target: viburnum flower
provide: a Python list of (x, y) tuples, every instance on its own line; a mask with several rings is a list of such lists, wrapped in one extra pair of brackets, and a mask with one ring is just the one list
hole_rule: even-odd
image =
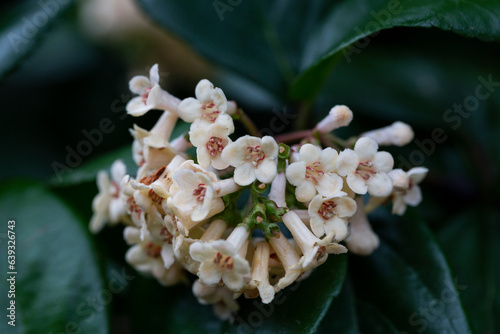
[(334, 240), (339, 241), (344, 240), (348, 233), (348, 218), (355, 214), (357, 207), (356, 202), (345, 193), (344, 192), (340, 192), (330, 197), (324, 197), (320, 195), (315, 196), (309, 205), (308, 211), (310, 218), (310, 225), (313, 233), (318, 237), (334, 232)]
[(196, 98), (189, 97), (183, 100), (179, 105), (177, 111), (180, 118), (189, 123), (193, 123), (191, 129), (212, 124), (219, 124), (227, 128), (229, 133), (230, 134), (234, 132), (234, 124), (231, 116), (226, 113), (227, 109), (227, 100), (223, 92), (220, 88), (215, 88), (211, 82), (203, 78), (197, 85), (195, 91)]
[(428, 169), (423, 167), (417, 167), (410, 169), (407, 173), (409, 180), (409, 184), (407, 189), (395, 189), (392, 194), (393, 198), (393, 203), (392, 214), (403, 215), (406, 210), (407, 205), (413, 206), (417, 206), (421, 202), (422, 198), (421, 190), (418, 184), (420, 184), (426, 176), (428, 172)]
[(337, 162), (337, 170), (340, 175), (346, 177), (346, 181), (351, 190), (358, 194), (364, 194), (368, 191), (370, 195), (378, 197), (388, 196), (392, 190), (392, 183), (387, 173), (392, 170), (394, 163), (393, 157), (387, 152), (377, 152), (378, 148), (377, 144), (373, 139), (366, 137), (362, 137), (355, 144), (354, 150), (346, 149), (340, 153)]
[(148, 236), (144, 241), (140, 237), (141, 233), (139, 229), (130, 226), (125, 228), (124, 233), (124, 237), (129, 245), (133, 245), (127, 252), (125, 256), (126, 261), (133, 266), (137, 270), (142, 273), (154, 276), (162, 285), (169, 286), (174, 285), (185, 279), (185, 274), (181, 266), (173, 261), (167, 268), (163, 259), (165, 255), (165, 251), (170, 245), (162, 243), (153, 242)]
[(252, 274), (252, 279), (249, 284), (249, 288), (257, 289), (263, 303), (268, 305), (274, 298), (275, 292), (273, 286), (269, 282), (269, 269), (270, 249), (270, 245), (266, 241), (262, 241), (257, 243), (254, 253), (253, 257)]
[(248, 185), (257, 180), (264, 183), (271, 183), (276, 176), (277, 170), (276, 159), (278, 155), (278, 146), (275, 140), (271, 136), (266, 136), (260, 138), (247, 135), (240, 138), (226, 147), (222, 152), (222, 160), (228, 164), (235, 167), (234, 175), (234, 179), (236, 183), (242, 186)]
[(193, 146), (197, 147), (197, 154), (198, 162), (203, 168), (207, 168), (211, 165), (215, 168), (221, 170), (227, 168), (228, 164), (221, 159), (221, 153), (225, 147), (232, 143), (228, 136), (230, 131), (225, 126), (218, 124), (212, 124), (207, 127), (199, 127), (194, 129), (189, 132), (190, 140)]
[(239, 309), (239, 305), (234, 299), (234, 293), (227, 288), (223, 286), (208, 286), (204, 284), (198, 279), (193, 284), (192, 290), (199, 303), (205, 305), (210, 304), (214, 304), (214, 313), (222, 320), (227, 320), (231, 318)]
[(126, 107), (128, 114), (135, 116), (139, 116), (143, 115), (152, 109), (169, 110), (176, 113), (177, 108), (181, 101), (162, 89), (159, 84), (159, 79), (160, 81), (158, 66), (156, 63), (150, 70), (150, 74), (149, 78), (142, 76), (136, 76), (131, 79), (129, 83), (129, 87), (132, 92), (141, 96), (136, 97), (129, 101)]
[(287, 238), (281, 233), (277, 233), (277, 234), (269, 239), (269, 243), (272, 247), (282, 266), (285, 271), (285, 275), (279, 279), (274, 288), (276, 293), (281, 290), (295, 282), (302, 273), (303, 272), (299, 265), (301, 258), (297, 250), (296, 251)]
[(234, 229), (226, 240), (219, 240), (208, 242), (197, 242), (192, 244), (190, 250), (190, 254), (193, 259), (201, 263), (199, 268), (198, 275), (203, 284), (212, 285), (218, 284), (222, 280), (225, 285), (232, 291), (239, 292), (250, 279), (250, 266), (247, 260), (239, 254), (239, 250), (248, 242), (249, 233), (244, 226), (239, 226)]
[(323, 196), (330, 196), (338, 192), (342, 189), (343, 180), (340, 176), (336, 174), (337, 151), (332, 148), (326, 148), (322, 150), (311, 144), (305, 144), (300, 148), (299, 155), (299, 161), (290, 164), (286, 170), (286, 177), (291, 184), (297, 187), (295, 191), (296, 197), (300, 202), (309, 202), (318, 193)]
[(383, 146), (388, 145), (403, 146), (407, 144), (412, 141), (414, 137), (414, 133), (412, 129), (408, 124), (398, 121), (392, 124), (392, 125), (378, 129), (372, 130), (361, 134), (361, 136), (366, 137), (372, 138), (379, 145)]
[(335, 254), (339, 254), (347, 252), (347, 249), (343, 246), (337, 243), (333, 242), (334, 232), (331, 232), (322, 239), (320, 239), (313, 235), (309, 229), (304, 224), (295, 212), (291, 211), (283, 215), (283, 222), (292, 234), (295, 240), (302, 251), (303, 256), (298, 264), (305, 272), (316, 267), (326, 261), (328, 254), (334, 253)]
[(357, 204), (357, 210), (350, 220), (351, 224), (351, 233), (345, 241), (348, 250), (353, 253), (359, 255), (370, 255), (379, 245), (379, 239), (372, 229), (365, 212), (364, 207), (363, 198), (359, 196), (356, 196), (355, 200)]
[(106, 171), (100, 171), (97, 176), (97, 184), (99, 192), (95, 197), (92, 204), (93, 212), (89, 227), (92, 233), (96, 233), (100, 231), (107, 222), (111, 224), (116, 224), (122, 221), (126, 222), (130, 220), (127, 216), (126, 203), (126, 196), (123, 195), (121, 191), (121, 183), (126, 173), (126, 165), (120, 160), (116, 160), (111, 167), (111, 181)]

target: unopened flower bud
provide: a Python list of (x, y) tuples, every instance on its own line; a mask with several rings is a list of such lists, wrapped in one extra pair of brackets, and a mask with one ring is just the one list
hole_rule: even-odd
[(343, 127), (349, 125), (353, 118), (353, 114), (351, 110), (347, 106), (343, 105), (337, 105), (332, 108), (327, 116), (321, 121), (317, 125), (314, 129), (322, 133), (328, 133), (338, 128)]
[(414, 137), (414, 133), (412, 129), (408, 124), (398, 121), (387, 127), (385, 127), (366, 132), (360, 135), (363, 137), (369, 137), (376, 141), (378, 145), (386, 146), (388, 145), (403, 146), (411, 142)]

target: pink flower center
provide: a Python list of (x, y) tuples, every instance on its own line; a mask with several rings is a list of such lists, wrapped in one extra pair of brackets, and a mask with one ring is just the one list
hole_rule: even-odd
[(266, 156), (262, 150), (260, 145), (255, 145), (257, 146), (249, 146), (245, 149), (247, 149), (247, 153), (246, 160), (252, 163), (253, 166), (256, 167), (264, 160)]
[(224, 148), (223, 141), (223, 139), (218, 137), (212, 136), (209, 140), (206, 145), (206, 147), (210, 155), (210, 156), (214, 157), (221, 153)]
[(154, 244), (152, 242), (148, 242), (144, 247), (144, 250), (147, 255), (153, 258), (157, 258), (161, 256), (161, 253), (162, 247)]
[(324, 201), (318, 210), (318, 214), (326, 220), (330, 219), (332, 217), (336, 214), (335, 210), (334, 210), (337, 205), (333, 200), (328, 200), (330, 201)]
[(196, 197), (196, 200), (201, 203), (204, 201), (206, 192), (206, 185), (202, 183), (200, 183), (197, 188), (193, 190), (193, 196)]
[(234, 264), (231, 256), (227, 256), (222, 254), (218, 251), (213, 261), (216, 266), (217, 266), (219, 270), (224, 272), (224, 271), (233, 269)]
[(202, 105), (202, 118), (207, 120), (212, 123), (215, 122), (220, 113), (216, 106), (213, 102)]
[(305, 175), (306, 179), (309, 179), (311, 180), (316, 184), (320, 183), (318, 181), (324, 174), (324, 173), (321, 167), (321, 162), (317, 161), (306, 166), (306, 170)]
[(360, 162), (356, 171), (355, 170), (355, 174), (357, 174), (361, 176), (364, 180), (368, 180), (372, 174), (373, 175), (376, 174), (376, 170), (373, 168), (373, 164), (371, 161), (368, 161), (364, 162)]
[(147, 100), (150, 92), (152, 88), (153, 87), (150, 87), (146, 88), (143, 94), (141, 94), (142, 102), (145, 104), (143, 105), (147, 105)]

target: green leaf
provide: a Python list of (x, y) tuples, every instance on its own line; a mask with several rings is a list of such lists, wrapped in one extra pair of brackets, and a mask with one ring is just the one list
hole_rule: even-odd
[[(121, 159), (125, 164), (127, 168), (127, 172), (131, 175), (135, 176), (138, 167), (133, 160), (132, 150), (131, 146), (127, 145), (119, 149), (102, 155), (80, 166), (69, 170), (61, 169), (60, 173), (52, 178), (49, 182), (52, 187), (76, 185), (87, 182), (96, 182), (97, 173), (102, 170), (109, 171), (113, 162), (118, 159)], [(171, 137), (175, 138), (188, 131), (189, 129), (189, 124), (179, 120), (172, 133)]]
[(258, 300), (241, 302), (241, 309), (233, 325), (226, 323), (225, 333), (239, 333), (244, 332), (261, 333), (296, 332), (299, 328), (301, 333), (314, 333), (325, 315), (333, 299), (340, 293), (345, 277), (347, 265), (347, 255), (331, 255), (325, 263), (313, 271), (310, 277), (294, 284), (276, 295), (272, 303), (267, 305)]
[(357, 296), (373, 305), (401, 330), (411, 333), (417, 332), (436, 333), (472, 333), (466, 314), (463, 308), (459, 297), (463, 287), (459, 285), (455, 286), (457, 282), (456, 277), (451, 274), (443, 254), (432, 234), (423, 223), (416, 219), (411, 220), (406, 217), (391, 223), (386, 221), (378, 231), (381, 238), (380, 246), (371, 256), (363, 258), (353, 257), (354, 267), (353, 277)]
[[(108, 333), (108, 326), (106, 305), (110, 302), (107, 298), (112, 294), (103, 287), (90, 241), (82, 223), (58, 198), (38, 184), (28, 182), (16, 181), (0, 186), (0, 210), (3, 220), (1, 245), (3, 254), (0, 259), (1, 276), (1, 287), (3, 292), (7, 291), (7, 272), (16, 271), (15, 285), (16, 327), (7, 326), (5, 315), (0, 323), (0, 333), (61, 333), (72, 332), (91, 333)], [(15, 268), (8, 268), (6, 252), (7, 248), (7, 220), (15, 220)], [(0, 307), (5, 311), (9, 302), (6, 293), (0, 295)]]
[(344, 284), (341, 292), (332, 302), (328, 311), (318, 329), (318, 333), (354, 334), (359, 333), (358, 322), (358, 316), (356, 312), (356, 303), (350, 282), (346, 280)]
[(358, 41), (356, 48), (343, 53), (349, 60), (370, 43), (370, 39), (360, 40), (373, 33), (396, 26), (419, 27), (434, 27), (455, 32), (465, 36), (491, 40), (500, 40), (500, 4), (495, 0), (469, 1), (424, 0), (420, 1), (404, 0), (353, 0), (333, 1), (319, 0), (306, 2), (298, 1), (228, 1), (224, 0), (206, 1), (138, 0), (142, 7), (154, 20), (186, 41), (197, 51), (218, 65), (237, 73), (283, 98), (289, 93), (293, 99), (309, 100), (319, 91), (328, 75), (338, 60), (341, 50)]
[(500, 236), (499, 213), (488, 208), (479, 207), (469, 210), (450, 220), (438, 233), (438, 237), (442, 244), (445, 253), (450, 261), (450, 265), (457, 277), (459, 284), (463, 286), (462, 299), (469, 314), (476, 333), (493, 333), (498, 332), (500, 325), (497, 315), (500, 314), (500, 293), (497, 289), (500, 285), (500, 264), (498, 260), (498, 254), (500, 254)]
[(301, 70), (301, 75), (295, 82), (291, 90), (291, 95), (296, 99), (312, 98), (324, 82), (316, 79), (324, 77), (324, 72), (330, 68), (331, 59), (341, 51), (348, 63), (371, 42), (371, 38), (367, 36), (392, 27), (434, 27), (455, 32), (466, 37), (475, 37), (485, 40), (500, 40), (500, 2), (492, 0), (485, 0), (472, 2), (465, 0), (450, 1), (442, 0), (423, 0), (419, 1), (407, 0), (346, 0), (341, 2), (324, 15), (317, 25), (314, 36), (308, 40), (302, 57)]
[(135, 173), (137, 169), (137, 166), (133, 160), (132, 155), (132, 151), (131, 146), (127, 145), (119, 149), (100, 156), (86, 163), (81, 166), (66, 172), (63, 170), (58, 178), (57, 174), (50, 181), (51, 186), (67, 186), (76, 185), (87, 182), (95, 182), (96, 180), (97, 173), (102, 170), (109, 171), (114, 161), (120, 159), (125, 163), (128, 173)]
[(56, 1), (41, 1), (33, 0), (31, 1), (25, 1), (11, 8), (5, 12), (0, 16), (0, 80), (22, 59), (27, 56), (36, 45), (40, 38), (57, 19), (73, 4), (74, 0)]
[(369, 304), (364, 302), (358, 301), (357, 304), (357, 308), (359, 321), (360, 333), (381, 334), (399, 334), (399, 332), (395, 326), (384, 316), (380, 314), (378, 310)]

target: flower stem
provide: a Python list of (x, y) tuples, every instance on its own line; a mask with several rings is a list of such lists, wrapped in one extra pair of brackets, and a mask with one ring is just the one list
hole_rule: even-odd
[(247, 114), (240, 108), (238, 108), (233, 118), (241, 122), (251, 136), (261, 137), (258, 129), (255, 124)]
[(279, 135), (275, 137), (276, 142), (285, 142), (283, 143), (294, 141), (301, 140), (305, 138), (313, 136), (312, 135), (312, 130), (302, 130), (300, 131), (292, 132)]

